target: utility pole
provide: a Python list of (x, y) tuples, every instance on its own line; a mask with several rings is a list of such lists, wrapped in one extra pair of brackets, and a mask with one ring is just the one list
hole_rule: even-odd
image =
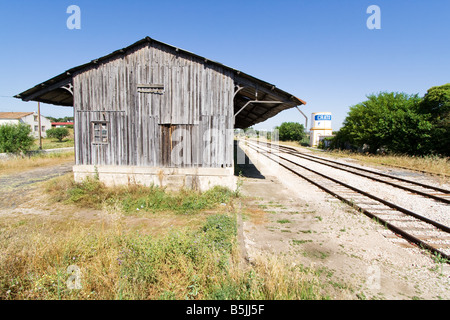
[(39, 149), (42, 150), (42, 145), (41, 128), (41, 121), (40, 106), (40, 102), (38, 102), (38, 124), (39, 130), (38, 128), (39, 134)]

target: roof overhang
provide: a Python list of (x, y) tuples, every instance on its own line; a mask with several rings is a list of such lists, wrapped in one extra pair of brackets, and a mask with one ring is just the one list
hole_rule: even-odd
[(288, 109), (301, 105), (306, 104), (306, 102), (282, 90), (277, 88), (273, 85), (238, 71), (235, 75), (235, 84), (236, 86), (234, 100), (235, 128), (247, 128), (256, 124), (264, 121), (276, 115), (282, 111)]
[(246, 128), (266, 120), (282, 111), (300, 105), (307, 103), (278, 88), (274, 85), (217, 62), (204, 58), (193, 53), (147, 37), (127, 47), (113, 52), (112, 53), (82, 65), (72, 68), (57, 76), (39, 84), (15, 96), (24, 101), (36, 101), (44, 103), (62, 106), (73, 106), (72, 78), (75, 73), (84, 69), (91, 67), (118, 55), (123, 55), (139, 46), (154, 42), (164, 46), (177, 52), (182, 52), (191, 56), (202, 59), (206, 63), (210, 63), (221, 67), (233, 72), (235, 81), (236, 88), (234, 98), (235, 128)]
[(56, 105), (61, 106), (73, 106), (72, 78), (69, 72), (59, 75), (21, 93), (13, 97), (21, 99), (24, 101), (34, 101)]

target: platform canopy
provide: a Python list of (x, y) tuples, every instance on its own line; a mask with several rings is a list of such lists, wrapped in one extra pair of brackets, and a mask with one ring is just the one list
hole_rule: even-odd
[(262, 122), (284, 110), (297, 106), (306, 104), (306, 102), (298, 98), (293, 95), (278, 88), (274, 85), (217, 62), (202, 57), (190, 52), (161, 42), (147, 37), (127, 47), (113, 52), (112, 53), (79, 66), (72, 68), (17, 95), (14, 97), (27, 101), (36, 101), (44, 103), (68, 107), (73, 106), (73, 93), (72, 78), (75, 73), (107, 60), (117, 55), (123, 55), (137, 47), (147, 42), (149, 43), (154, 42), (164, 46), (170, 49), (183, 52), (191, 56), (202, 59), (207, 64), (213, 64), (221, 67), (233, 72), (235, 83), (234, 105), (235, 121), (235, 128), (246, 128), (258, 123)]

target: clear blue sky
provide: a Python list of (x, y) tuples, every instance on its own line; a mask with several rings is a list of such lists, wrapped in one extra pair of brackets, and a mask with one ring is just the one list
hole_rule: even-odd
[[(147, 36), (187, 50), (237, 69), (273, 84), (308, 102), (302, 109), (309, 119), (312, 112), (329, 111), (333, 113), (333, 129), (338, 129), (351, 106), (365, 100), (368, 94), (384, 91), (396, 91), (422, 95), (431, 87), (450, 82), (450, 1), (444, 0), (388, 0), (380, 0), (250, 1), (167, 1), (101, 1), (83, 0), (57, 1), (15, 0), (0, 3), (0, 111), (37, 111), (37, 102), (24, 102), (10, 97), (69, 69), (129, 45)], [(256, 126), (257, 129), (270, 129), (284, 121), (297, 121), (304, 124), (304, 119), (296, 109), (290, 109)], [(81, 10), (81, 30), (69, 30), (65, 24), (69, 16), (66, 12), (68, 5), (77, 4)], [(365, 23), (370, 16), (366, 11), (369, 5), (378, 5), (381, 10), (381, 30), (369, 30)], [(41, 104), (41, 111), (44, 115), (60, 117), (74, 114), (72, 108)]]

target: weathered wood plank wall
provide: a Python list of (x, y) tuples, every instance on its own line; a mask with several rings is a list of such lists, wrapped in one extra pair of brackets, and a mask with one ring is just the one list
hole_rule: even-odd
[[(150, 43), (142, 46), (124, 54), (75, 74), (73, 79), (76, 134), (76, 164), (81, 165), (117, 165), (195, 167), (231, 167), (233, 163), (233, 103), (234, 81), (232, 72), (216, 65), (209, 64), (202, 59), (185, 54), (157, 43)], [(93, 143), (93, 128), (92, 121), (104, 121), (108, 128), (108, 143)]]

